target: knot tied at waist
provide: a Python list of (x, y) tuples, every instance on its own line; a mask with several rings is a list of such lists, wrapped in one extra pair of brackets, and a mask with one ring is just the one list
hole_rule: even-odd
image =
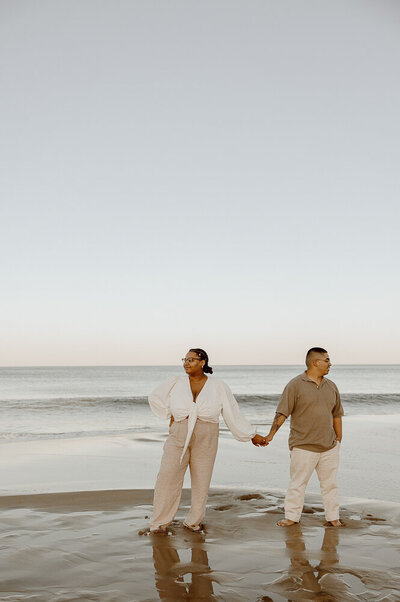
[(196, 403), (192, 403), (192, 406), (186, 419), (184, 419), (188, 421), (188, 428), (186, 437), (183, 450), (180, 459), (180, 463), (182, 463), (183, 458), (188, 446), (194, 429), (198, 415), (198, 408)]
[(175, 425), (182, 424), (186, 422), (188, 423), (187, 432), (182, 452), (180, 458), (180, 463), (182, 463), (183, 458), (188, 448), (197, 421), (201, 423), (216, 424), (219, 428), (219, 421), (212, 420), (200, 418), (198, 416), (198, 408), (194, 402), (192, 408), (191, 408), (187, 417), (180, 420), (174, 420)]

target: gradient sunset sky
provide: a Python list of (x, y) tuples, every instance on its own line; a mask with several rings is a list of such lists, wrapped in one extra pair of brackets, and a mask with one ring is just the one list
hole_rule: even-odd
[(400, 128), (400, 3), (394, 1), (214, 0), (128, 0), (0, 1), (1, 142), (1, 366), (62, 365), (176, 364), (191, 346), (206, 348), (214, 364), (300, 364), (308, 347), (326, 346), (334, 363), (400, 363), (400, 280), (399, 276)]

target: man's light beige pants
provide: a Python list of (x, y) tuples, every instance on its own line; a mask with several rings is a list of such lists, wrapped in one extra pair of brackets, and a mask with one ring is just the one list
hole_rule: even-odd
[(191, 507), (189, 513), (184, 522), (194, 530), (198, 529), (205, 514), (206, 503), (218, 445), (219, 424), (197, 420), (187, 449), (181, 463), (180, 458), (184, 447), (188, 426), (188, 419), (172, 424), (164, 449), (162, 460), (155, 487), (153, 504), (154, 506), (152, 520), (150, 528), (151, 531), (167, 527), (175, 517), (180, 501), (185, 473), (189, 464), (191, 477)]
[(337, 479), (336, 480), (339, 461), (339, 455), (340, 445), (338, 442), (332, 449), (325, 452), (318, 453), (294, 447), (290, 453), (290, 484), (285, 499), (285, 518), (297, 522), (299, 521), (302, 512), (306, 487), (315, 468), (319, 479), (325, 512), (326, 521), (331, 521), (339, 519), (339, 509)]

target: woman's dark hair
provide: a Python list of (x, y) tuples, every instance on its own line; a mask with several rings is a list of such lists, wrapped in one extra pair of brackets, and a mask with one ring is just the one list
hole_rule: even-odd
[(188, 351), (196, 353), (198, 355), (200, 359), (205, 361), (205, 365), (203, 367), (203, 372), (212, 374), (213, 372), (213, 368), (208, 365), (208, 361), (209, 361), (208, 355), (203, 349), (197, 348), (193, 348)]

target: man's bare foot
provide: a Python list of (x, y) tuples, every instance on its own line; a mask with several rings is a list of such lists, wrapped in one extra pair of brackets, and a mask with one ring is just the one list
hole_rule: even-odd
[(295, 524), (299, 524), (298, 522), (290, 520), (291, 519), (284, 519), (277, 522), (277, 525), (283, 527), (291, 526)]
[(343, 525), (339, 519), (331, 521), (327, 521), (330, 526), (337, 527), (342, 527)]

